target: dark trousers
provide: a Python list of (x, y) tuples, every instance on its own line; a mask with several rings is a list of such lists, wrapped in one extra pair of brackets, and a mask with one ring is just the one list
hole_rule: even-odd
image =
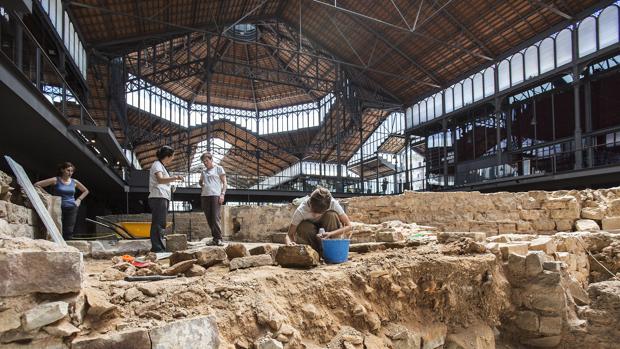
[(309, 220), (304, 220), (297, 226), (296, 233), (296, 239), (298, 243), (310, 245), (314, 249), (322, 256), (322, 244), (321, 239), (317, 236), (319, 228), (324, 228), (327, 233), (338, 229), (342, 226), (337, 212), (333, 211), (326, 211), (316, 223)]
[(167, 222), (168, 205), (169, 201), (163, 198), (148, 198), (149, 204), (151, 209), (152, 217), (151, 221), (150, 238), (152, 246), (151, 251), (154, 252), (165, 252), (165, 247), (163, 241), (163, 237), (165, 233)]
[(222, 240), (221, 221), (220, 213), (221, 209), (221, 205), (219, 202), (219, 196), (201, 196), (201, 203), (203, 211), (212, 234), (213, 240), (218, 241)]
[(62, 234), (64, 239), (68, 240), (72, 238), (76, 222), (78, 211), (78, 206), (71, 207), (61, 208)]

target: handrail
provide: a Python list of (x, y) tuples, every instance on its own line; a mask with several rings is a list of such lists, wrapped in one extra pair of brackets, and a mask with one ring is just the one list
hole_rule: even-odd
[[(66, 91), (68, 90), (72, 97), (81, 108), (80, 112), (82, 120), (82, 111), (95, 126), (98, 123), (92, 118), (85, 105), (79, 98), (77, 94), (72, 90), (70, 86), (64, 78), (62, 73), (58, 69), (50, 57), (46, 54), (45, 50), (28, 28), (19, 16), (16, 15), (12, 12), (10, 12), (10, 17), (17, 22), (16, 23), (22, 27), (23, 32), (35, 45), (40, 56), (47, 60), (53, 72), (63, 85), (62, 87), (65, 91), (63, 91), (63, 103), (65, 103), (67, 99), (67, 95)], [(39, 77), (42, 72), (37, 67), (37, 71), (35, 72)], [(14, 60), (10, 57), (6, 57), (11, 61), (15, 64)], [(16, 67), (23, 73), (22, 67)], [(40, 86), (36, 86), (39, 91), (44, 94), (40, 89)], [(61, 112), (62, 116), (66, 118), (66, 115)]]

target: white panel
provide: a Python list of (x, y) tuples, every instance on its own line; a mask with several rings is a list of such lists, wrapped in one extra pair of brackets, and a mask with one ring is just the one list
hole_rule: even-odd
[(462, 107), (463, 105), (463, 100), (462, 102), (463, 94), (463, 85), (460, 83), (458, 83), (454, 85), (454, 110), (456, 110)]
[(572, 53), (571, 30), (565, 29), (558, 34), (556, 38), (556, 53), (557, 67), (558, 67), (570, 62), (572, 59)]
[(427, 121), (433, 120), (435, 116), (434, 111), (434, 103), (432, 98), (430, 98), (426, 100), (427, 117)]
[(523, 55), (519, 53), (517, 53), (512, 57), (510, 61), (511, 71), (511, 86), (515, 86), (523, 81)]
[(619, 41), (618, 7), (613, 5), (605, 9), (600, 15), (598, 19), (599, 37), (599, 48), (603, 48), (611, 45)]
[(588, 17), (581, 22), (578, 28), (579, 57), (582, 57), (596, 51), (596, 20), (592, 17)]
[(483, 80), (483, 76), (482, 73), (478, 73), (474, 75), (473, 84), (473, 89), (474, 93), (473, 100), (476, 101), (482, 99), (484, 96)]
[(524, 60), (525, 58), (525, 75), (526, 79), (528, 79), (539, 75), (538, 66), (538, 49), (536, 46), (532, 46), (525, 51)]
[(547, 38), (541, 42), (539, 49), (540, 61), (540, 72), (541, 74), (551, 70), (555, 68), (555, 64), (554, 61), (555, 57), (554, 52), (554, 40), (551, 38)]
[(484, 75), (484, 79), (485, 97), (491, 96), (491, 95), (495, 93), (494, 69), (494, 67), (490, 67), (485, 70)]
[(442, 101), (442, 95), (441, 93), (437, 93), (434, 97), (435, 101), (435, 117), (438, 117), (442, 115), (443, 104)]
[(445, 105), (445, 109), (446, 113), (448, 113), (454, 110), (453, 101), (453, 87), (449, 87), (444, 91)]
[(505, 89), (509, 87), (510, 85), (510, 64), (508, 60), (504, 60), (499, 64), (498, 77), (499, 83), (498, 81), (499, 86), (498, 86), (500, 91)]
[(464, 80), (463, 87), (463, 93), (464, 105), (472, 104), (473, 100), (473, 95), (472, 86), (473, 88), (472, 79), (468, 78)]
[(417, 104), (413, 106), (412, 111), (413, 121), (413, 125), (416, 126), (420, 124), (420, 117), (419, 108), (419, 104)]

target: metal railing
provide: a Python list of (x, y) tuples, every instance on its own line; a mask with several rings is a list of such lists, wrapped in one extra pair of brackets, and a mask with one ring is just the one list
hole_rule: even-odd
[(43, 47), (29, 30), (20, 17), (11, 12), (5, 12), (0, 25), (0, 54), (13, 63), (16, 68), (23, 73), (25, 77), (50, 103), (60, 114), (67, 121), (71, 124), (85, 124), (97, 124), (88, 111), (86, 106), (65, 79), (63, 74), (48, 55)]

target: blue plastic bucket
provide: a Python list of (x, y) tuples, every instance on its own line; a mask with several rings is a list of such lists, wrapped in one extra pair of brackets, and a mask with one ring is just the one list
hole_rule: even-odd
[(346, 262), (348, 259), (350, 240), (346, 239), (322, 239), (323, 257), (326, 262), (334, 264)]

